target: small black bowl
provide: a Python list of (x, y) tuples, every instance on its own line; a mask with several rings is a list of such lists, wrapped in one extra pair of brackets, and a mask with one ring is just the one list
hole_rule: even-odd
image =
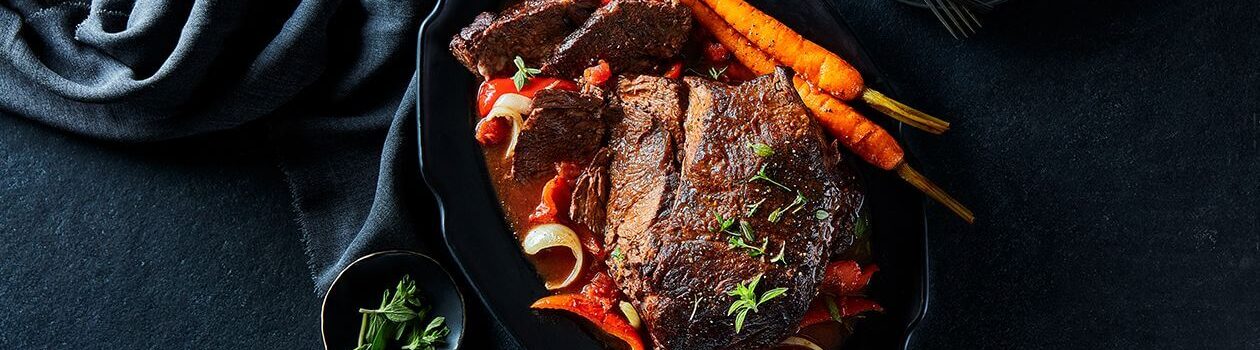
[(404, 275), (409, 275), (426, 302), (431, 303), (433, 315), (445, 317), (445, 324), (451, 331), (444, 344), (436, 348), (442, 350), (459, 349), (462, 340), (465, 322), (464, 301), (454, 281), (446, 270), (435, 260), (425, 255), (408, 251), (394, 250), (370, 254), (350, 263), (335, 279), (323, 301), (321, 316), (322, 334), (325, 350), (351, 350), (356, 346), (362, 318), (358, 310), (362, 308), (374, 309), (378, 307), (384, 291), (393, 289)]

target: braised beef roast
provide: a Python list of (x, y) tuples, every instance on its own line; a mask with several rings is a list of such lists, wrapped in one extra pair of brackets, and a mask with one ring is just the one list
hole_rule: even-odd
[[(640, 312), (656, 349), (756, 349), (776, 344), (792, 333), (813, 298), (834, 243), (851, 244), (853, 234), (850, 225), (863, 198), (849, 168), (842, 166), (837, 150), (829, 144), (793, 89), (789, 72), (783, 69), (734, 87), (688, 76), (685, 89), (674, 80), (650, 77), (626, 78), (617, 86), (625, 116), (613, 130), (605, 238), (609, 249), (621, 249), (623, 258), (607, 259), (615, 280)], [(741, 332), (736, 333), (726, 309), (737, 299), (725, 293), (759, 275), (763, 276), (756, 293), (787, 286), (787, 293), (760, 306), (758, 312), (749, 314)], [(728, 244), (729, 233), (715, 232), (715, 214), (747, 221), (753, 230), (755, 247), (767, 242), (766, 255), (752, 257), (746, 249), (732, 249)], [(799, 193), (805, 200), (799, 208), (785, 211), (776, 223), (767, 219), (772, 210), (791, 207)], [(775, 153), (764, 157), (755, 154), (749, 144), (768, 144)], [(764, 174), (788, 189), (760, 180), (750, 180), (764, 169)], [(786, 260), (780, 263), (769, 262), (782, 249)]]
[(555, 49), (568, 35), (581, 26), (600, 4), (600, 0), (525, 0), (509, 7), (497, 15), (489, 12), (480, 14), (451, 41), (450, 48), (454, 56), (472, 72), (483, 77), (488, 77), (515, 70), (511, 62), (518, 54), (533, 68), (550, 58)]
[(533, 100), (532, 111), (524, 123), (511, 157), (512, 164), (510, 177), (520, 179), (526, 179), (553, 171), (556, 162), (584, 162), (592, 157), (602, 145), (606, 131), (606, 126), (601, 114), (603, 99), (597, 95), (556, 89), (548, 89), (537, 92)]
[(676, 56), (687, 39), (692, 21), (690, 11), (675, 0), (614, 0), (600, 8), (576, 31), (569, 35), (555, 51), (554, 55), (541, 68), (544, 75), (571, 78), (580, 77), (584, 69), (597, 64), (599, 59), (604, 59), (615, 72), (632, 73), (648, 73), (658, 65), (661, 60)]

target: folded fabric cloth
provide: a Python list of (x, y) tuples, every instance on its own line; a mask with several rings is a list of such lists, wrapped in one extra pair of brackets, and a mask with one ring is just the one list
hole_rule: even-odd
[[(441, 247), (433, 222), (421, 233), (417, 224), (434, 207), (419, 179), (414, 95), (416, 39), (419, 25), (433, 2), (364, 0), (262, 1), (107, 0), (85, 1), (13, 0), (0, 3), (0, 111), (29, 118), (72, 133), (109, 141), (142, 142), (176, 138), (222, 130), (261, 120), (271, 127), (279, 165), (289, 184), (296, 216), (304, 236), (315, 293), (321, 297), (341, 269), (356, 258), (378, 250), (399, 249), (439, 252), (425, 247)], [(513, 347), (496, 325), (483, 325), (499, 332), (491, 343), (499, 347)], [(482, 313), (474, 302), (469, 314)]]
[(291, 187), (300, 224), (304, 234), (317, 293), (322, 293), (345, 262), (376, 249), (395, 248), (419, 249), (405, 211), (395, 208), (398, 197), (389, 183), (377, 187), (378, 171), (382, 182), (394, 181), (399, 134), (390, 138), (391, 147), (382, 147), (389, 126), (412, 114), (414, 103), (403, 104), (404, 94), (414, 73), (415, 35), (427, 5), (412, 1), (121, 1), (24, 1), (10, 2), (0, 7), (0, 85), (7, 97), (0, 100), (0, 109), (75, 133), (106, 140), (137, 142), (174, 138), (230, 128), (266, 117), (275, 126), (279, 160)]

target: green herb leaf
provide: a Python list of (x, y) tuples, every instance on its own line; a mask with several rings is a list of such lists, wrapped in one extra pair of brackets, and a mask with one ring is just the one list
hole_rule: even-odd
[(747, 181), (752, 182), (757, 180), (761, 180), (769, 183), (788, 191), (793, 191), (792, 189), (780, 183), (769, 177), (766, 173), (766, 168), (768, 164), (762, 166), (756, 174)]
[(751, 224), (744, 220), (740, 220), (740, 232), (744, 238), (750, 241), (755, 241), (755, 234), (751, 226)]
[(804, 205), (808, 201), (801, 191), (797, 191), (797, 196), (794, 201), (788, 208), (794, 208), (791, 213), (797, 213), (800, 209), (804, 207)]
[(723, 67), (723, 68), (719, 70), (714, 68), (715, 67), (711, 67), (709, 71), (709, 76), (714, 80), (720, 80), (720, 79), (724, 74), (727, 70), (728, 67)]
[(860, 238), (865, 237), (868, 233), (869, 227), (869, 223), (865, 215), (860, 215), (856, 221), (854, 229), (856, 237)]
[(391, 303), (382, 308), (374, 310), (362, 309), (358, 310), (362, 313), (375, 314), (382, 315), (389, 320), (393, 322), (405, 322), (415, 318), (417, 314), (405, 305), (400, 303)]
[(710, 231), (717, 232), (724, 232), (730, 229), (730, 228), (735, 222), (735, 218), (724, 218), (721, 214), (717, 212), (712, 212), (718, 225)]
[(768, 157), (774, 154), (774, 150), (768, 145), (764, 143), (748, 143), (747, 146), (752, 149), (754, 153), (760, 157)]
[(820, 220), (824, 220), (828, 219), (830, 215), (827, 211), (823, 210), (819, 210), (815, 211), (814, 215), (816, 219)]
[(624, 257), (622, 252), (619, 247), (616, 247), (610, 254), (614, 261), (620, 262), (624, 260)]
[(788, 288), (775, 288), (764, 293), (759, 298), (756, 293), (756, 288), (762, 277), (760, 274), (751, 279), (746, 283), (737, 283), (734, 289), (727, 291), (728, 295), (739, 297), (728, 309), (727, 316), (735, 315), (734, 325), (737, 333), (741, 332), (745, 320), (749, 312), (758, 312), (758, 305), (780, 296), (786, 292)]
[(755, 257), (764, 255), (768, 240), (763, 241), (762, 247), (759, 247), (750, 245), (741, 237), (733, 236), (728, 239), (728, 249), (744, 249), (750, 257)]
[(824, 299), (830, 315), (832, 319), (838, 322), (842, 322), (841, 315), (838, 309), (838, 307), (833, 297), (828, 295)]
[(540, 69), (527, 67), (524, 61), (520, 56), (516, 56), (513, 61), (517, 69), (516, 73), (513, 75), (512, 79), (515, 86), (518, 91), (522, 90), (530, 78), (531, 78), (536, 74), (542, 73)]
[(767, 218), (768, 222), (776, 223), (780, 221), (781, 217), (784, 212), (786, 208), (777, 208), (769, 214)]
[(785, 262), (785, 256), (786, 240), (781, 246), (780, 252), (774, 257), (769, 261), (772, 263), (780, 263)]
[(746, 214), (747, 217), (751, 217), (754, 215), (761, 205), (763, 203), (766, 201), (766, 198), (762, 198), (762, 199), (755, 203), (751, 205), (747, 206), (748, 210)]
[(762, 294), (760, 298), (757, 303), (759, 305), (764, 303), (776, 297), (783, 295), (789, 288), (783, 287), (772, 289)]
[(736, 333), (740, 333), (749, 310), (747, 309), (743, 309), (737, 314), (734, 322), (734, 326)]

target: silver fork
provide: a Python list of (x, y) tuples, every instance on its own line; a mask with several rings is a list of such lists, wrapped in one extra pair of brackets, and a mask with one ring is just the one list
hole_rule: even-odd
[[(970, 35), (974, 34), (982, 27), (978, 19), (966, 3), (960, 5), (954, 0), (924, 0), (924, 2), (937, 18), (946, 28), (954, 38), (966, 38)], [(961, 0), (970, 2), (975, 0)]]

